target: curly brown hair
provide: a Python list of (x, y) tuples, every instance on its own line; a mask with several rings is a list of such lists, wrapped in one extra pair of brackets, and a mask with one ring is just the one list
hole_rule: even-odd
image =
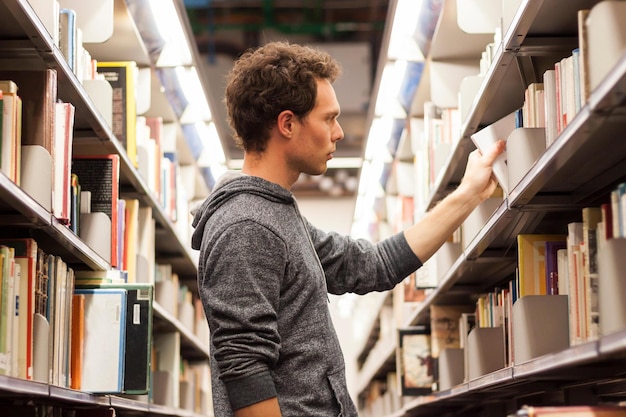
[(276, 123), (278, 115), (285, 110), (291, 110), (298, 118), (305, 118), (314, 107), (317, 94), (317, 80), (335, 81), (341, 72), (340, 64), (327, 53), (315, 48), (281, 41), (269, 43), (256, 49), (249, 49), (237, 60), (229, 73), (225, 96), (229, 124), (234, 131), (236, 144), (247, 152), (264, 152), (270, 132)]

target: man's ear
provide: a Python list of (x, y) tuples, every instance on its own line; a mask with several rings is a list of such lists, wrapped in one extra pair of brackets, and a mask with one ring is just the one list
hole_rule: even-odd
[(282, 135), (286, 137), (291, 138), (293, 131), (294, 124), (296, 117), (294, 113), (290, 110), (284, 110), (278, 115), (277, 120), (277, 129)]

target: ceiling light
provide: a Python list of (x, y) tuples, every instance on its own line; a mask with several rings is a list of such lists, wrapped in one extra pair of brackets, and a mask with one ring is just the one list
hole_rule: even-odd
[(390, 115), (396, 118), (404, 118), (408, 115), (405, 110), (401, 105), (398, 99), (400, 92), (401, 86), (404, 80), (407, 67), (407, 61), (396, 61), (385, 64), (382, 74), (378, 93), (375, 106), (375, 116)]
[(190, 48), (182, 26), (177, 24), (170, 24), (173, 18), (177, 13), (173, 0), (151, 0), (145, 2), (146, 9), (150, 10), (152, 13), (157, 32), (153, 33), (153, 37), (157, 39), (162, 45), (156, 64), (158, 66), (166, 66), (189, 65), (193, 62)]
[(422, 1), (418, 0), (398, 0), (396, 6), (387, 53), (387, 57), (392, 60), (424, 61), (424, 56), (413, 36), (418, 22), (419, 11), (422, 6)]
[(216, 164), (225, 164), (226, 160), (216, 128), (214, 123), (196, 122), (194, 125), (201, 143), (201, 151), (196, 162), (200, 166), (212, 166)]
[(392, 158), (388, 147), (388, 143), (392, 133), (393, 127), (393, 118), (389, 117), (381, 117), (373, 120), (367, 139), (365, 154), (365, 159), (370, 161), (375, 159), (385, 162), (390, 162)]

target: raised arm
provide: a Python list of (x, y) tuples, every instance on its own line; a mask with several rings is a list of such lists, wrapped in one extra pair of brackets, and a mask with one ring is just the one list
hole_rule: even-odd
[(493, 177), (491, 168), (494, 160), (504, 149), (505, 145), (504, 141), (498, 141), (487, 153), (481, 154), (477, 149), (470, 153), (466, 167), (465, 174), (459, 186), (422, 217), (419, 221), (405, 231), (405, 236), (413, 252), (424, 262), (431, 257), (462, 223), (477, 206), (494, 192), (497, 183)]

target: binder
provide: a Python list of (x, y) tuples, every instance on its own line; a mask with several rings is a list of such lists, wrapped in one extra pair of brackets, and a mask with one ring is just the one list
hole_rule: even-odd
[(125, 339), (125, 351), (132, 354), (125, 354), (123, 359), (124, 367), (122, 393), (136, 395), (148, 394), (150, 387), (151, 352), (152, 338), (154, 285), (146, 283), (104, 283), (99, 285), (81, 286), (81, 289), (116, 290), (126, 290)]
[(127, 290), (120, 288), (80, 288), (75, 290), (75, 294), (84, 294), (85, 298), (83, 360), (81, 390), (94, 393), (122, 393), (124, 386), (124, 373), (126, 345), (126, 328)]

